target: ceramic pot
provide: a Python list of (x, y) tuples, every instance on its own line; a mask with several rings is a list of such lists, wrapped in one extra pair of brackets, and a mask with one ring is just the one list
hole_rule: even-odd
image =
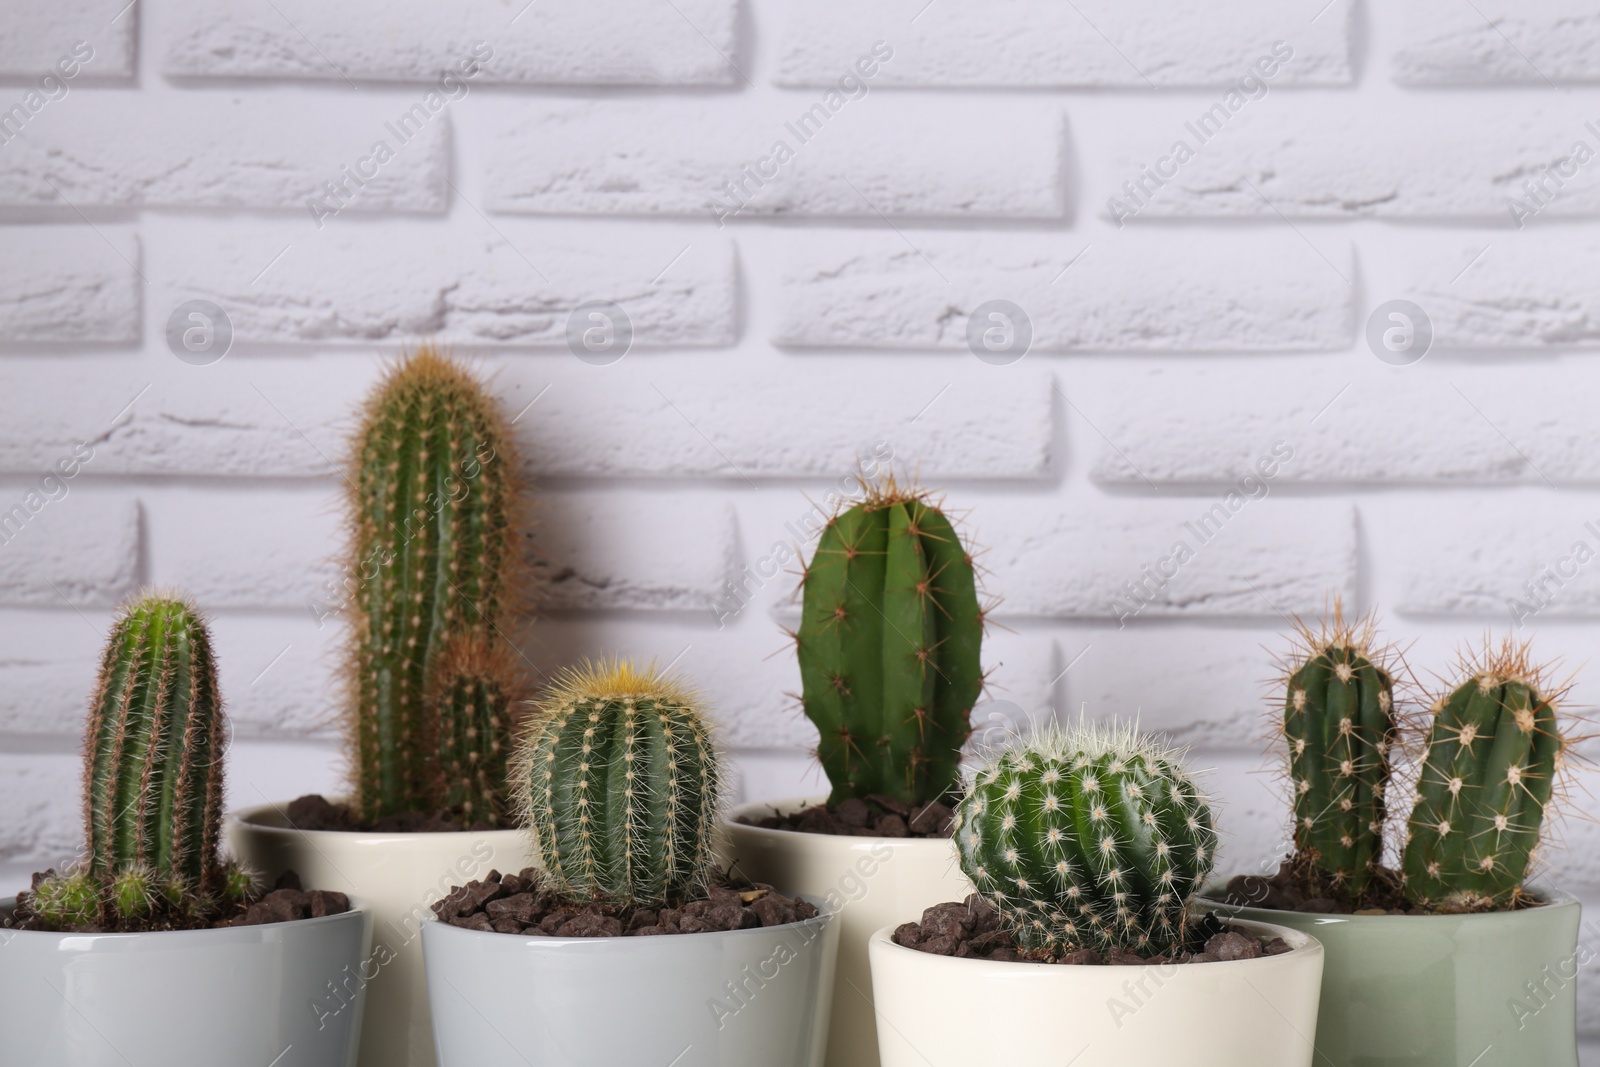
[(1056, 965), (963, 959), (933, 955), (895, 945), (892, 925), (875, 932), (869, 945), (882, 1067), (1015, 1067), (1022, 1064), (1069, 1064), (1084, 1067), (1312, 1067), (1323, 952), (1315, 940), (1297, 930), (1242, 921), (1238, 925), (1261, 935), (1283, 937), (1294, 951), (1242, 961), (1141, 967)]
[(434, 1067), (435, 1062), (419, 931), (431, 914), (431, 905), (455, 886), (485, 875), (492, 869), (513, 873), (534, 864), (529, 840), (521, 830), (479, 832), (394, 834), (302, 831), (291, 828), (281, 805), (267, 805), (234, 812), (224, 826), (228, 846), (240, 861), (271, 879), (286, 869), (295, 870), (305, 885), (348, 893), (363, 900), (372, 918), (372, 945), (357, 974), (367, 993), (360, 1054), (360, 1067)]
[(1540, 890), (1545, 905), (1518, 911), (1467, 915), (1369, 916), (1314, 914), (1208, 903), (1220, 913), (1289, 927), (1313, 935), (1325, 948), (1322, 1009), (1317, 1035), (1320, 1067), (1576, 1067), (1576, 974), (1588, 957), (1577, 945), (1581, 907), (1574, 897)]
[[(351, 1067), (355, 1064), (364, 999), (359, 983), (347, 982), (366, 955), (370, 920), (354, 897), (350, 913), (276, 924), (206, 930), (139, 933), (64, 933), (0, 930), (0, 1063), (46, 1067), (124, 1067), (157, 1063), (165, 1067), (216, 1067), (220, 1064), (283, 1067)], [(16, 901), (0, 901), (0, 911), (11, 911)]]
[(431, 921), (422, 928), (439, 1061), (442, 1067), (471, 1067), (492, 1062), (569, 1067), (821, 1067), (838, 937), (836, 917), (823, 913), (809, 920), (772, 928), (643, 937), (569, 938), (485, 933)]
[(730, 858), (740, 874), (786, 893), (803, 895), (838, 916), (840, 945), (827, 1055), (827, 1067), (878, 1067), (878, 1048), (867, 947), (872, 932), (885, 925), (919, 918), (926, 907), (964, 898), (974, 890), (957, 863), (955, 849), (949, 840), (836, 836), (766, 829), (737, 822), (742, 817), (756, 819), (770, 815), (774, 808), (789, 814), (823, 802), (824, 798), (805, 798), (745, 805), (737, 809), (728, 827)]

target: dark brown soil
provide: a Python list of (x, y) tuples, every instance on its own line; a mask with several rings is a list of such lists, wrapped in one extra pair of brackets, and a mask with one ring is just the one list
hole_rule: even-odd
[(830, 808), (821, 804), (787, 815), (773, 808), (773, 815), (758, 819), (742, 818), (740, 822), (764, 828), (843, 836), (944, 839), (949, 837), (953, 809), (937, 801), (915, 808), (883, 795), (871, 795), (865, 799), (849, 798)]
[(1230, 929), (1212, 915), (1203, 916), (1193, 940), (1195, 950), (1179, 954), (1143, 957), (1130, 952), (1105, 954), (1086, 948), (1056, 956), (1019, 949), (1007, 931), (1000, 927), (998, 912), (978, 895), (969, 895), (964, 902), (943, 903), (924, 910), (921, 922), (907, 922), (896, 929), (892, 937), (896, 944), (919, 951), (946, 956), (1016, 962), (1036, 962), (1076, 965), (1125, 965), (1180, 964), (1233, 961), (1291, 952), (1291, 947), (1282, 938), (1266, 938)]
[(733, 930), (784, 925), (814, 917), (819, 909), (806, 901), (785, 896), (758, 882), (743, 888), (713, 886), (702, 899), (684, 902), (675, 907), (624, 909), (598, 903), (580, 904), (564, 899), (543, 881), (537, 868), (527, 868), (513, 876), (491, 871), (486, 878), (457, 888), (432, 908), (441, 921), (468, 929), (523, 935), (577, 937), (652, 936)]
[(470, 823), (459, 821), (449, 811), (431, 812), (409, 811), (388, 816), (369, 823), (359, 819), (348, 805), (332, 802), (317, 793), (297, 798), (289, 804), (286, 813), (289, 822), (296, 829), (314, 831), (390, 833), (432, 833), (497, 830), (513, 827), (480, 821)]
[[(1353, 915), (1431, 915), (1456, 913), (1448, 908), (1425, 909), (1413, 906), (1405, 898), (1402, 878), (1398, 872), (1381, 867), (1370, 880), (1359, 899), (1352, 901), (1336, 891), (1314, 870), (1292, 860), (1285, 860), (1272, 876), (1239, 875), (1230, 879), (1221, 898), (1226, 903), (1274, 910)], [(1537, 906), (1542, 902), (1532, 894), (1523, 893), (1517, 899), (1511, 911)]]
[[(214, 929), (285, 922), (345, 913), (350, 910), (349, 898), (343, 893), (316, 890), (303, 891), (297, 874), (289, 870), (281, 876), (270, 891), (265, 891), (249, 902), (219, 905), (216, 913), (198, 919), (160, 901), (161, 910), (147, 920), (136, 922), (121, 920), (105, 924), (90, 924), (73, 928), (74, 933), (127, 933), (178, 930)], [(16, 911), (0, 917), (0, 929), (52, 931), (57, 929), (42, 921), (29, 907), (31, 892), (19, 893)], [(46, 871), (33, 875), (32, 887), (56, 872)]]

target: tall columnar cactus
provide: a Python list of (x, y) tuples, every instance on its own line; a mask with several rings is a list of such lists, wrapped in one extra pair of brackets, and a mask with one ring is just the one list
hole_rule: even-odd
[(1181, 755), (1127, 730), (1081, 726), (1068, 732), (1044, 735), (1003, 753), (979, 774), (956, 811), (954, 835), (963, 871), (994, 905), (1021, 948), (1052, 956), (1080, 948), (1119, 949), (1145, 955), (1184, 950), (1189, 928), (1189, 902), (1212, 870), (1217, 839), (1206, 799), (1180, 765)]
[(589, 664), (567, 672), (539, 701), (520, 742), (512, 777), (546, 873), (568, 898), (602, 900), (624, 906), (652, 906), (684, 896), (706, 883), (714, 865), (714, 837), (720, 816), (721, 761), (696, 695), (668, 676), (623, 662)]
[(439, 726), (441, 766), (445, 782), (445, 806), (460, 815), (467, 824), (498, 823), (504, 814), (512, 712), (520, 694), (519, 673), (506, 650), (505, 643), (479, 629), (450, 638), (441, 650), (430, 680), (429, 707)]
[(1289, 662), (1282, 731), (1288, 743), (1294, 814), (1294, 843), (1299, 864), (1319, 873), (1333, 891), (1357, 899), (1381, 861), (1391, 752), (1400, 737), (1394, 709), (1394, 679), (1372, 647), (1373, 626), (1370, 619), (1349, 626), (1338, 606), (1319, 634), (1302, 627), (1301, 646)]
[(1407, 898), (1417, 906), (1446, 910), (1473, 911), (1509, 907), (1516, 901), (1540, 840), (1544, 818), (1562, 768), (1566, 745), (1558, 724), (1556, 702), (1561, 697), (1529, 662), (1526, 647), (1507, 642), (1463, 664), (1466, 680), (1436, 705), (1404, 855)]
[(832, 785), (830, 802), (881, 793), (912, 805), (952, 797), (959, 785), (959, 754), (970, 734), (970, 715), (984, 682), (979, 660), (984, 617), (971, 556), (945, 515), (920, 491), (903, 489), (890, 479), (871, 489), (863, 501), (831, 518), (803, 578), (803, 615), (796, 638), (802, 678), (804, 712), (819, 730), (818, 757)]
[(369, 400), (354, 442), (349, 510), (354, 619), (346, 661), (355, 804), (368, 820), (408, 810), (430, 810), (443, 804), (444, 783), (438, 758), (439, 727), (426, 710), (429, 679), (442, 645), (453, 632), (499, 625), (514, 606), (518, 574), (517, 467), (506, 422), (495, 403), (466, 368), (425, 346), (390, 372)]

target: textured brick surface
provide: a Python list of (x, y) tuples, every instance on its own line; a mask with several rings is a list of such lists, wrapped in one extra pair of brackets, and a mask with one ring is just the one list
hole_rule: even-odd
[(68, 481), (49, 484), (6, 485), (0, 501), (0, 606), (25, 605), (65, 610), (113, 605), (135, 590), (137, 584), (140, 538), (138, 505), (124, 496), (107, 497), (87, 492)]
[[(62, 91), (51, 85), (39, 86), (39, 79), (52, 72), (59, 76), (75, 70), (64, 79), (69, 88), (79, 77), (86, 81), (125, 78), (134, 74), (137, 19), (124, 0), (14, 0), (6, 6), (6, 33), (0, 37), (0, 75), (40, 89), (43, 96), (60, 98)], [(0, 97), (22, 100), (26, 94), (4, 90)], [(66, 56), (69, 61), (62, 67), (56, 65)]]
[(0, 343), (56, 342), (131, 343), (139, 339), (140, 282), (139, 275), (140, 249), (136, 236), (122, 228), (103, 228), (98, 232), (86, 226), (21, 226), (0, 228), (0, 242), (7, 252), (0, 260)]
[(445, 8), (418, 0), (402, 0), (379, 7), (326, 5), (309, 0), (235, 0), (223, 6), (206, 0), (182, 0), (174, 4), (177, 27), (161, 52), (164, 73), (189, 76), (436, 82), (444, 71), (490, 48), (480, 78), (514, 84), (730, 85), (740, 79), (735, 32), (737, 5), (731, 0), (675, 0), (671, 5), (638, 0), (543, 0), (528, 4), (472, 0)]
[(1506, 0), (1476, 0), (1471, 4), (1457, 4), (1447, 0), (1419, 0), (1395, 8), (1401, 31), (1398, 46), (1389, 59), (1393, 78), (1401, 83), (1421, 85), (1471, 85), (1489, 83), (1547, 84), (1600, 81), (1600, 12), (1579, 0), (1545, 0), (1535, 5), (1510, 3)]

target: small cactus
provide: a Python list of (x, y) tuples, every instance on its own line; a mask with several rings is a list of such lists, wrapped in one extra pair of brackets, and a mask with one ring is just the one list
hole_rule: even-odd
[(425, 345), (394, 368), (370, 397), (353, 445), (349, 574), (355, 582), (351, 633), (346, 659), (355, 809), (368, 821), (407, 811), (432, 811), (445, 805), (446, 782), (439, 762), (440, 730), (426, 703), (440, 650), (454, 633), (497, 626), (519, 607), (518, 466), (505, 419), (479, 382), (461, 365)]
[(1558, 722), (1557, 702), (1562, 696), (1529, 661), (1526, 647), (1509, 640), (1463, 663), (1464, 682), (1436, 704), (1404, 854), (1405, 894), (1415, 906), (1444, 911), (1477, 911), (1511, 907), (1517, 902), (1540, 840), (1543, 822), (1563, 765), (1567, 745)]
[(1338, 605), (1319, 633), (1301, 625), (1300, 646), (1289, 661), (1282, 729), (1288, 744), (1297, 867), (1317, 871), (1334, 892), (1357, 900), (1381, 862), (1391, 755), (1400, 733), (1395, 714), (1393, 677), (1372, 644), (1373, 624), (1370, 618), (1354, 625), (1347, 624)]
[(802, 708), (819, 732), (817, 755), (832, 785), (829, 803), (881, 793), (913, 806), (952, 798), (960, 785), (960, 753), (971, 732), (970, 715), (984, 683), (979, 660), (984, 618), (971, 555), (944, 514), (921, 491), (900, 487), (892, 478), (869, 488), (865, 499), (830, 519), (804, 575), (802, 620), (796, 638), (803, 687)]
[(445, 805), (468, 825), (499, 824), (504, 814), (512, 709), (519, 697), (519, 676), (503, 642), (480, 630), (454, 636), (447, 641), (431, 674), (429, 705), (439, 727), (441, 764), (445, 782)]
[(522, 737), (512, 774), (527, 825), (533, 833), (537, 852), (554, 887), (570, 899), (603, 901), (625, 907), (648, 907), (679, 899), (707, 884), (714, 865), (713, 846), (720, 815), (722, 763), (695, 694), (653, 668), (640, 669), (624, 661), (584, 665), (565, 673), (538, 702)]
[(1188, 906), (1215, 863), (1216, 836), (1207, 800), (1180, 765), (1181, 755), (1129, 730), (1081, 725), (1069, 731), (1047, 733), (1002, 753), (979, 774), (955, 813), (954, 836), (962, 868), (979, 892), (991, 901), (1020, 948), (1050, 958), (1081, 948), (1129, 950), (1144, 955), (1184, 951), (1192, 923)]

